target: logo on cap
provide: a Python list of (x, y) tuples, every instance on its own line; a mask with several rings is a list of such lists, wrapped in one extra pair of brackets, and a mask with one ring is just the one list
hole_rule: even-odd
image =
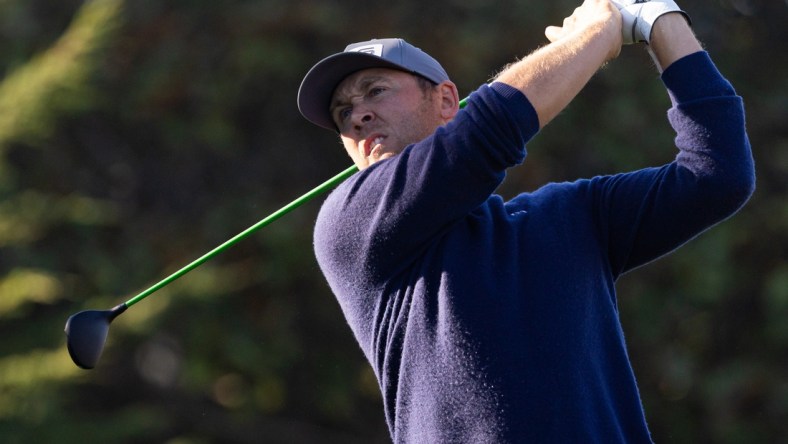
[(370, 45), (365, 45), (354, 48), (349, 52), (357, 52), (369, 54), (374, 55), (380, 57), (382, 56), (383, 48), (383, 44), (372, 44)]

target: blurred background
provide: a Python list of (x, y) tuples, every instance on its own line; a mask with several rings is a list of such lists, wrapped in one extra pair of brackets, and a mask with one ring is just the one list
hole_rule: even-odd
[[(123, 302), (350, 165), (334, 134), (306, 123), (294, 104), (301, 77), (315, 62), (355, 41), (400, 35), (440, 59), (465, 96), (492, 77), (502, 66), (546, 43), (543, 27), (561, 22), (578, 1), (445, 0), (388, 2), (348, 0), (173, 0), (0, 0), (0, 441), (7, 443), (388, 443), (378, 386), (315, 262), (311, 245), (312, 228), (322, 197), (301, 208), (135, 306), (113, 323), (104, 355), (95, 370), (80, 370), (68, 358), (63, 327), (68, 316), (83, 309), (106, 309)], [(670, 256), (626, 275), (618, 282), (620, 311), (650, 426), (657, 443), (788, 443), (788, 110), (788, 2), (777, 0), (711, 0), (685, 3), (699, 37), (745, 101), (758, 175), (757, 192), (741, 212)], [(601, 70), (572, 105), (530, 144), (527, 164), (511, 171), (500, 191), (507, 198), (545, 183), (664, 164), (675, 155), (665, 114), (670, 102), (643, 47), (626, 47), (618, 60)]]

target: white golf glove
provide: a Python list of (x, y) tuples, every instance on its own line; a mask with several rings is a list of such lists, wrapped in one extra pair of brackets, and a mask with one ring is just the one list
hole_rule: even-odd
[(652, 26), (660, 16), (670, 12), (679, 12), (684, 15), (689, 24), (691, 22), (687, 13), (681, 10), (673, 0), (610, 0), (619, 10), (622, 16), (622, 28), (623, 44), (629, 44), (643, 42), (649, 43), (651, 36)]

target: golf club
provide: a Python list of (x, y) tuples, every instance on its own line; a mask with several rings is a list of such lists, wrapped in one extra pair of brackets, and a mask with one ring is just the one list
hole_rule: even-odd
[(85, 369), (94, 368), (100, 357), (106, 340), (110, 323), (127, 309), (138, 302), (186, 274), (217, 255), (221, 253), (258, 230), (335, 186), (359, 170), (353, 165), (235, 236), (129, 300), (108, 310), (88, 310), (79, 312), (69, 317), (65, 326), (69, 354), (76, 365)]
[[(267, 225), (317, 196), (334, 187), (358, 171), (357, 167), (353, 165), (278, 210), (192, 262), (127, 301), (108, 310), (85, 310), (72, 315), (68, 319), (65, 325), (66, 340), (69, 353), (74, 363), (84, 369), (91, 369), (95, 367), (102, 353), (111, 322), (130, 307), (155, 292), (166, 286), (247, 237), (254, 232)], [(459, 105), (461, 109), (465, 106), (467, 99), (462, 99)]]

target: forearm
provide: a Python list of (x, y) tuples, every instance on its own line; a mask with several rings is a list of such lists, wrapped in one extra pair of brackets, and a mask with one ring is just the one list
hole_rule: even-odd
[(543, 127), (567, 106), (605, 62), (617, 56), (620, 51), (621, 41), (620, 14), (607, 1), (601, 2), (588, 1), (564, 21), (563, 27), (547, 27), (545, 34), (552, 43), (539, 49), (520, 61), (508, 66), (497, 77), (495, 81), (505, 83), (518, 89), (527, 97), (534, 107), (539, 118), (540, 127)]
[(684, 16), (679, 13), (669, 13), (660, 17), (654, 24), (649, 50), (660, 72), (662, 72), (668, 67), (676, 61), (688, 55), (702, 50), (702, 46), (697, 39)]
[(541, 48), (524, 59), (510, 66), (497, 77), (496, 81), (508, 84), (520, 90), (531, 101), (538, 115), (541, 129), (563, 110), (581, 90), (607, 59), (607, 47), (598, 41), (595, 34), (580, 34), (575, 38), (563, 40)]

